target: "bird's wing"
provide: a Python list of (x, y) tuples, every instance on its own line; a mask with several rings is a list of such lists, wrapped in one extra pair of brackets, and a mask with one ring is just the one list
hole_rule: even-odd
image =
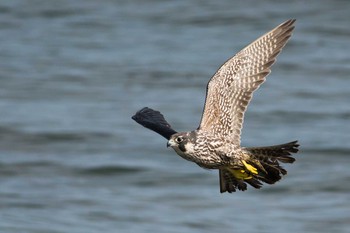
[(159, 112), (147, 107), (144, 107), (135, 114), (132, 118), (134, 120), (138, 123), (147, 128), (161, 135), (167, 139), (169, 140), (172, 134), (178, 133), (173, 129), (172, 129), (169, 123), (165, 120), (163, 115)]
[(276, 58), (291, 36), (294, 26), (295, 19), (291, 19), (278, 26), (253, 42), (223, 64), (214, 75), (208, 83), (207, 88), (206, 100), (200, 125), (197, 129), (201, 130), (208, 131), (216, 135), (227, 138), (233, 143), (239, 145), (242, 125), (245, 111), (252, 97), (253, 92), (264, 82), (267, 75), (271, 72), (270, 68), (274, 63)]

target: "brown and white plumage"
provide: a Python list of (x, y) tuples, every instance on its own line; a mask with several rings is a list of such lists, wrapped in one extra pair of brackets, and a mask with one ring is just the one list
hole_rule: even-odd
[(207, 95), (202, 118), (199, 128), (201, 130), (213, 132), (214, 134), (221, 135), (230, 138), (232, 143), (239, 145), (244, 113), (252, 97), (253, 92), (265, 81), (266, 77), (271, 71), (270, 69), (275, 61), (277, 56), (285, 45), (290, 37), (294, 28), (293, 24), (296, 20), (289, 20), (257, 39), (223, 64), (210, 80), (207, 86)]
[(194, 162), (203, 168), (214, 169), (219, 169), (221, 192), (233, 192), (237, 189), (244, 191), (248, 184), (256, 188), (261, 188), (262, 182), (273, 184), (288, 172), (281, 167), (279, 163), (291, 163), (295, 160), (290, 153), (296, 153), (298, 146), (297, 141), (279, 145), (267, 147), (244, 148), (240, 146), (240, 138), (244, 114), (254, 92), (265, 80), (276, 58), (291, 36), (295, 20), (293, 19), (285, 22), (253, 42), (223, 64), (210, 80), (207, 86), (207, 94), (202, 117), (199, 127), (194, 131), (178, 133), (170, 127), (160, 112), (145, 108), (136, 113), (133, 117), (137, 122), (169, 139), (168, 144), (184, 159)]

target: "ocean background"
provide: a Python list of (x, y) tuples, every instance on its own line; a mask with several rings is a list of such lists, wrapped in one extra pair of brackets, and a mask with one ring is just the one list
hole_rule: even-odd
[[(252, 1), (212, 1), (184, 0), (170, 1), (54, 0), (9, 0), (0, 2), (0, 233), (84, 233), (113, 232), (222, 233), (226, 232), (285, 233), (290, 232), (345, 233), (350, 231), (350, 1)], [(136, 111), (146, 106), (160, 110), (177, 131), (193, 130), (198, 126), (202, 111), (207, 82), (222, 63), (252, 41), (289, 18), (297, 18), (296, 27), (293, 36), (278, 58), (267, 81), (255, 94), (246, 114), (242, 138), (242, 146), (265, 146), (299, 140), (301, 146), (295, 163), (287, 166), (288, 174), (281, 182), (256, 190), (251, 187), (245, 192), (219, 194), (218, 171), (208, 171), (180, 158), (174, 151), (166, 147), (167, 140), (135, 123), (131, 118)]]

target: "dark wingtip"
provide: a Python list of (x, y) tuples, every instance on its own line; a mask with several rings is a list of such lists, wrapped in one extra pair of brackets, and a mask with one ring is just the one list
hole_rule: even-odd
[(147, 107), (145, 107), (143, 108), (138, 111), (131, 117), (133, 120), (137, 121), (137, 122), (142, 120), (143, 116), (145, 116), (146, 112), (149, 110), (156, 112), (156, 111), (153, 110)]
[(147, 107), (145, 107), (135, 113), (131, 118), (143, 126), (161, 135), (167, 139), (170, 139), (171, 135), (178, 133), (173, 129), (172, 129), (170, 124), (166, 121), (164, 117), (160, 112)]

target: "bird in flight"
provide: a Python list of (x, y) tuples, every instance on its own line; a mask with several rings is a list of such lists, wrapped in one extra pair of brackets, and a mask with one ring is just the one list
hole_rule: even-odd
[(193, 162), (206, 169), (219, 169), (220, 193), (227, 192), (231, 193), (237, 190), (245, 191), (248, 184), (257, 189), (262, 188), (262, 183), (273, 184), (281, 179), (287, 172), (279, 163), (292, 163), (296, 160), (290, 154), (298, 152), (298, 142), (294, 141), (287, 143), (273, 146), (261, 147), (241, 147), (240, 143), (241, 131), (245, 112), (255, 90), (265, 81), (266, 77), (271, 71), (271, 67), (274, 63), (276, 58), (291, 36), (294, 28), (295, 18), (281, 24), (269, 32), (257, 39), (224, 63), (211, 78), (207, 85), (206, 99), (200, 125), (196, 130), (185, 132), (178, 132), (173, 129), (160, 112), (146, 107), (139, 111), (131, 118), (145, 127), (157, 132), (168, 140), (167, 146), (173, 148), (178, 155), (185, 159)]

